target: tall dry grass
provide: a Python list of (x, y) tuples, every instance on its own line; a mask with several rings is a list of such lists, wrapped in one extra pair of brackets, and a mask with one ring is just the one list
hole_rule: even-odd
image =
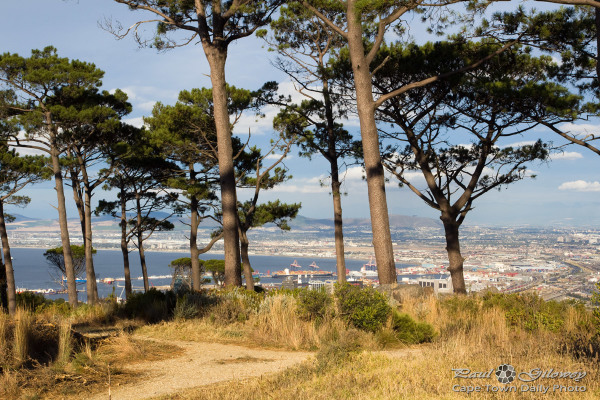
[(277, 343), (293, 349), (307, 349), (320, 347), (320, 338), (314, 323), (308, 321), (304, 321), (299, 318), (297, 314), (297, 301), (295, 297), (288, 295), (274, 295), (266, 298), (260, 306), (257, 314), (253, 317), (251, 322), (254, 328), (252, 332), (253, 339), (263, 343), (267, 342), (272, 344)]
[(28, 358), (29, 347), (30, 343), (29, 343), (33, 326), (35, 320), (32, 314), (28, 311), (18, 307), (14, 319), (15, 322), (13, 336), (13, 356), (16, 362), (20, 364), (24, 363)]
[(58, 351), (56, 359), (56, 363), (60, 365), (66, 364), (70, 359), (73, 349), (72, 324), (70, 318), (62, 318), (59, 324), (58, 343)]
[[(581, 335), (583, 343), (596, 331), (585, 328), (592, 322), (590, 314), (577, 307), (568, 308), (564, 315), (564, 322), (559, 331), (542, 328), (531, 330), (508, 324), (506, 311), (499, 306), (483, 306), (483, 300), (478, 298), (452, 299), (455, 303), (452, 307), (433, 297), (423, 299), (407, 299), (403, 303), (400, 311), (433, 324), (440, 334), (434, 343), (391, 351), (351, 353), (347, 356), (337, 356), (331, 351), (320, 351), (314, 360), (267, 378), (253, 379), (241, 382), (229, 382), (192, 389), (169, 395), (168, 399), (241, 399), (290, 398), (320, 399), (343, 398), (366, 399), (463, 399), (470, 396), (452, 389), (457, 385), (500, 386), (494, 377), (487, 379), (460, 380), (453, 377), (453, 368), (468, 368), (474, 371), (486, 371), (506, 363), (513, 365), (518, 371), (527, 371), (534, 368), (553, 369), (559, 371), (586, 371), (588, 375), (579, 385), (587, 386), (585, 393), (551, 392), (546, 396), (533, 392), (502, 393), (490, 391), (475, 394), (478, 399), (534, 399), (543, 398), (600, 399), (600, 376), (598, 360), (583, 357), (565, 348), (565, 338)], [(302, 330), (295, 322), (286, 327), (295, 318), (286, 307), (291, 304), (276, 298), (256, 323), (265, 324), (260, 333), (276, 335), (281, 334), (298, 335), (292, 342), (301, 344)], [(564, 379), (555, 381), (545, 380), (536, 384), (569, 386), (574, 383)], [(307, 338), (321, 337), (314, 330)], [(346, 341), (338, 336), (340, 342)], [(521, 381), (516, 386), (521, 387)]]
[(10, 352), (10, 346), (8, 341), (9, 323), (9, 315), (0, 312), (0, 366), (7, 364)]

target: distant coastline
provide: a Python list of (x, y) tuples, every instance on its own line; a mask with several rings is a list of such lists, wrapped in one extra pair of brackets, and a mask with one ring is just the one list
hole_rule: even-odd
[[(266, 252), (249, 251), (249, 256), (266, 256), (289, 257), (291, 258), (296, 257), (310, 258), (312, 257), (320, 259), (335, 259), (335, 257), (316, 255), (313, 253), (301, 253), (295, 252), (289, 255), (284, 253), (274, 254)], [(145, 253), (189, 253), (189, 250), (177, 249), (145, 249)], [(46, 250), (48, 247), (38, 246), (11, 246), (11, 248), (18, 249), (31, 249)], [(370, 256), (361, 257), (363, 256), (350, 255), (346, 255), (344, 259), (361, 260), (367, 260)], [(115, 247), (113, 248), (98, 248), (97, 251), (120, 251), (120, 247)], [(223, 254), (223, 251), (211, 251), (202, 254), (215, 255)], [(129, 253), (134, 253), (136, 249), (131, 249)]]

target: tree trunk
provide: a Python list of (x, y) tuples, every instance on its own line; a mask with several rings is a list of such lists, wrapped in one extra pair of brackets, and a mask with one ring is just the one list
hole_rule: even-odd
[(82, 196), (80, 190), (79, 180), (77, 178), (74, 174), (76, 173), (73, 168), (70, 170), (71, 178), (71, 183), (73, 191), (73, 195), (74, 201), (76, 205), (80, 219), (80, 223), (83, 241), (85, 246), (86, 235), (85, 234), (85, 216)]
[(596, 52), (595, 56), (596, 66), (596, 73), (595, 82), (597, 86), (596, 89), (596, 96), (599, 96), (600, 92), (600, 34), (600, 8), (595, 7), (595, 26), (596, 32), (595, 30), (596, 40)]
[(138, 248), (141, 266), (143, 277), (144, 289), (145, 293), (149, 291), (149, 281), (147, 271), (145, 256), (143, 244), (143, 241), (138, 238)]
[(354, 79), (363, 150), (367, 181), (370, 212), (373, 236), (373, 243), (378, 270), (379, 284), (389, 284), (397, 282), (389, 222), (388, 210), (386, 197), (384, 172), (379, 149), (379, 137), (374, 114), (375, 110), (372, 92), (370, 68), (366, 61), (361, 22), (356, 10), (356, 0), (349, 0), (347, 9), (348, 31), (348, 42)]
[(99, 299), (95, 272), (93, 260), (92, 225), (91, 196), (91, 189), (84, 175), (84, 183), (85, 191), (84, 196), (85, 226), (84, 245), (86, 265), (86, 276), (87, 296), (88, 304), (96, 304)]
[(55, 183), (55, 189), (57, 193), (57, 198), (59, 219), (59, 223), (61, 234), (61, 241), (63, 249), (63, 253), (67, 282), (68, 301), (72, 307), (77, 307), (78, 303), (73, 260), (70, 243), (66, 210), (62, 172), (59, 159), (59, 153), (56, 147), (56, 135), (52, 130), (50, 117), (47, 115), (47, 120), (51, 134), (50, 140), (51, 144), (50, 152)]
[(225, 73), (225, 65), (227, 54), (226, 48), (221, 49), (216, 46), (205, 45), (204, 49), (210, 66), (214, 108), (214, 113), (217, 135), (217, 145), (223, 219), (225, 272), (225, 286), (242, 286), (241, 273), (239, 239), (237, 219), (237, 209), (236, 186), (234, 170), (231, 131), (227, 102), (227, 97)]
[[(199, 258), (199, 252), (197, 244), (197, 234), (199, 222), (198, 219), (198, 200), (193, 194), (190, 199), (190, 209), (191, 213), (190, 230), (190, 252), (191, 260), (192, 282), (192, 289), (198, 292), (201, 288), (202, 279)], [(196, 174), (193, 168), (193, 163), (188, 166), (190, 177), (190, 184), (193, 186), (196, 182)]]
[(84, 216), (83, 220), (84, 224), (83, 238), (86, 267), (86, 280), (87, 298), (88, 304), (95, 305), (99, 299), (98, 295), (96, 278), (93, 260), (92, 227), (92, 218), (91, 203), (92, 191), (85, 163), (81, 155), (77, 153), (77, 158), (84, 188), (83, 195), (84, 195), (83, 204), (83, 208)]
[(8, 312), (9, 305), (8, 304), (8, 295), (7, 290), (8, 286), (7, 281), (7, 277), (5, 264), (0, 260), (0, 313), (4, 312)]
[(0, 200), (0, 235), (2, 246), (2, 250), (4, 261), (4, 265), (6, 285), (7, 308), (10, 315), (15, 315), (16, 309), (16, 286), (14, 276), (14, 272), (7, 233), (4, 215), (3, 202)]
[(336, 140), (335, 123), (333, 115), (333, 106), (330, 95), (328, 82), (325, 78), (322, 82), (323, 86), (323, 95), (327, 126), (328, 140), (328, 161), (330, 162), (332, 195), (333, 200), (334, 220), (334, 234), (336, 253), (337, 280), (339, 284), (346, 282), (346, 271), (344, 250), (343, 227), (340, 184), (339, 177), (338, 155), (336, 147)]
[(337, 159), (336, 159), (331, 162), (332, 190), (334, 217), (334, 233), (336, 253), (337, 273), (337, 279), (338, 283), (342, 283), (346, 282), (346, 271), (344, 251), (343, 225), (340, 186)]
[(198, 218), (198, 202), (196, 198), (192, 196), (191, 203), (191, 213), (190, 236), (190, 253), (191, 259), (192, 281), (192, 289), (195, 291), (199, 291), (201, 288), (201, 283), (202, 279), (200, 267), (199, 256), (199, 252), (197, 244)]
[(450, 272), (451, 276), (454, 293), (459, 294), (466, 294), (466, 289), (463, 272), (463, 267), (464, 259), (461, 255), (459, 237), (459, 226), (454, 218), (443, 216), (442, 221), (444, 226), (447, 246), (446, 245), (447, 254), (448, 252), (449, 264), (448, 271)]
[(124, 270), (125, 288), (126, 300), (130, 297), (132, 293), (131, 275), (130, 273), (128, 244), (127, 237), (127, 232), (126, 199), (125, 192), (123, 188), (121, 188), (120, 198), (121, 212), (121, 219), (120, 223), (121, 231), (121, 248), (123, 259)]
[(246, 232), (240, 232), (241, 255), (244, 273), (246, 284), (246, 289), (254, 292), (254, 280), (252, 274), (252, 270), (248, 252), (249, 248), (249, 241)]
[(149, 287), (149, 283), (146, 264), (143, 243), (143, 232), (141, 228), (142, 224), (141, 206), (139, 193), (136, 193), (136, 199), (137, 221), (137, 241), (138, 250), (142, 272), (144, 285), (144, 291), (148, 293)]

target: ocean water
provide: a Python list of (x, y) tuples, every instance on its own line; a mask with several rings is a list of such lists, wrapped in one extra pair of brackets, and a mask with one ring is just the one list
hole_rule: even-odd
[[(60, 283), (56, 277), (57, 273), (47, 262), (43, 254), (45, 249), (23, 248), (11, 248), (16, 284), (18, 288), (34, 290), (39, 289), (60, 289)], [(290, 257), (255, 255), (250, 257), (250, 261), (254, 270), (265, 274), (288, 268), (290, 264), (296, 260), (304, 271), (314, 260), (321, 270), (336, 272), (336, 259), (330, 258)], [(162, 252), (146, 251), (146, 260), (150, 284), (152, 286), (162, 286), (171, 284), (172, 269), (168, 266), (172, 260), (183, 257), (190, 257), (188, 252)], [(122, 254), (120, 250), (98, 250), (94, 257), (94, 265), (97, 279), (111, 278), (116, 279), (123, 278), (123, 267)], [(132, 251), (129, 256), (133, 289), (143, 290), (141, 267), (138, 252)], [(124, 285), (123, 281), (116, 280), (113, 284), (98, 283), (98, 289), (100, 297), (106, 297), (114, 291), (116, 295), (120, 296)], [(368, 260), (346, 259), (346, 269), (359, 270)], [(200, 259), (223, 259), (223, 254), (214, 254), (208, 253), (201, 255)], [(79, 295), (80, 300), (85, 300), (85, 284), (78, 284), (78, 290), (83, 291)], [(281, 282), (281, 279), (260, 278), (262, 282)], [(406, 268), (416, 264), (398, 264), (396, 268)], [(65, 297), (62, 295), (49, 295), (50, 298)]]

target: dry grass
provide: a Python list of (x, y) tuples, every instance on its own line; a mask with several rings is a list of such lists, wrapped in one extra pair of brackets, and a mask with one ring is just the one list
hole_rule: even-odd
[[(182, 319), (138, 328), (137, 334), (161, 339), (231, 343), (251, 347), (275, 347), (293, 349), (321, 349), (316, 359), (273, 376), (206, 386), (168, 395), (168, 399), (250, 399), (285, 398), (327, 399), (334, 398), (382, 399), (464, 399), (467, 394), (454, 391), (455, 385), (482, 386), (483, 393), (476, 394), (477, 398), (492, 399), (538, 398), (541, 394), (531, 392), (497, 393), (485, 388), (501, 386), (494, 378), (462, 380), (453, 377), (452, 368), (468, 368), (474, 371), (486, 371), (506, 363), (513, 365), (519, 372), (537, 368), (570, 371), (585, 371), (589, 374), (579, 385), (586, 385), (585, 393), (555, 393), (552, 397), (587, 399), (600, 398), (600, 376), (597, 359), (582, 357), (594, 334), (592, 316), (582, 308), (572, 307), (565, 310), (559, 330), (547, 329), (541, 323), (525, 328), (508, 324), (506, 309), (484, 303), (481, 298), (452, 298), (450, 303), (444, 303), (435, 297), (403, 299), (400, 311), (434, 326), (439, 335), (434, 343), (415, 347), (417, 351), (396, 351), (393, 360), (383, 352), (371, 352), (398, 343), (390, 326), (375, 334), (367, 333), (350, 328), (340, 319), (328, 317), (318, 323), (302, 319), (296, 312), (296, 297), (280, 294), (268, 297), (258, 305), (246, 306), (251, 302), (234, 292), (228, 302), (207, 311), (204, 318), (186, 320)], [(180, 354), (180, 348), (121, 334), (101, 342), (97, 348), (85, 344), (72, 359), (63, 366), (33, 370), (4, 374), (1, 381), (0, 398), (14, 398), (39, 395), (46, 397), (80, 396), (89, 391), (100, 391), (106, 388), (109, 368), (115, 385), (138, 378), (110, 366), (167, 358)], [(94, 308), (76, 318), (95, 324), (107, 317), (102, 308)], [(239, 357), (227, 361), (233, 363), (255, 362), (259, 359)], [(535, 383), (546, 385), (574, 383), (547, 379)], [(60, 337), (68, 328), (64, 320), (59, 326)], [(10, 324), (0, 316), (0, 332)], [(58, 355), (67, 353), (68, 344), (66, 340)], [(399, 361), (397, 353), (406, 354)], [(588, 355), (596, 351), (590, 347)], [(227, 317), (228, 324), (219, 316)]]
[(190, 341), (227, 343), (240, 344), (246, 345), (248, 341), (248, 326), (243, 323), (233, 323), (229, 325), (214, 324), (208, 317), (203, 319), (180, 320), (150, 325), (143, 326), (136, 330), (139, 335), (146, 336), (151, 338)]
[(349, 328), (345, 322), (337, 318), (329, 318), (317, 324), (300, 318), (296, 311), (296, 298), (288, 295), (267, 296), (256, 312), (252, 313), (246, 322), (233, 322), (227, 325), (213, 319), (210, 314), (206, 317), (198, 319), (179, 320), (144, 326), (135, 331), (140, 335), (160, 339), (207, 342), (213, 342), (242, 345), (247, 347), (282, 348), (293, 350), (315, 350), (332, 341), (337, 341), (344, 335), (350, 335), (365, 348), (378, 349), (380, 346), (375, 335)]
[[(385, 352), (355, 352), (353, 344), (366, 339), (356, 340), (349, 329), (338, 329), (331, 335), (332, 341), (324, 341), (317, 328), (310, 330), (295, 321), (286, 304), (274, 299), (269, 310), (253, 322), (258, 324), (260, 334), (277, 337), (276, 341), (298, 346), (308, 343), (320, 344), (322, 350), (315, 360), (270, 377), (222, 383), (183, 391), (160, 399), (262, 399), (285, 398), (320, 399), (342, 398), (363, 399), (463, 399), (468, 395), (457, 391), (462, 386), (480, 386), (482, 391), (474, 395), (483, 399), (550, 398), (595, 399), (600, 398), (600, 374), (597, 360), (586, 358), (576, 358), (576, 354), (565, 348), (565, 337), (581, 335), (584, 342), (592, 337), (593, 331), (581, 329), (591, 322), (591, 315), (575, 308), (568, 309), (560, 332), (539, 329), (532, 332), (508, 326), (504, 310), (498, 307), (479, 308), (478, 313), (461, 304), (453, 313), (446, 313), (438, 300), (432, 297), (424, 299), (409, 299), (403, 303), (401, 311), (432, 324), (441, 333), (434, 344), (418, 346), (418, 352), (407, 351), (402, 359), (386, 357)], [(518, 372), (529, 371), (534, 368), (559, 371), (587, 371), (587, 376), (579, 383), (568, 380), (543, 379), (528, 385), (544, 385), (550, 388), (546, 397), (536, 392), (522, 391), (523, 382), (506, 385), (500, 384), (494, 377), (468, 380), (454, 378), (452, 368), (467, 368), (473, 371), (486, 371), (506, 363), (514, 366)], [(552, 385), (585, 386), (586, 392), (555, 392)], [(492, 388), (515, 386), (515, 392), (494, 392)], [(481, 299), (471, 301), (471, 306), (481, 306)], [(374, 343), (366, 348), (377, 348)]]
[(70, 319), (64, 318), (59, 325), (58, 352), (56, 359), (57, 364), (66, 364), (69, 360), (73, 351), (73, 340), (71, 334), (72, 323)]
[(13, 336), (13, 355), (16, 362), (21, 364), (27, 361), (29, 352), (29, 343), (33, 322), (34, 324), (34, 319), (31, 313), (23, 309), (18, 308), (16, 312), (14, 320), (15, 320), (15, 324)]
[(153, 361), (176, 357), (182, 354), (182, 349), (175, 345), (171, 345), (151, 340), (145, 340), (132, 337), (127, 334), (122, 334), (104, 341), (95, 352), (95, 356), (99, 362), (114, 365), (122, 365), (149, 361)]
[(296, 311), (297, 309), (296, 300), (293, 296), (278, 295), (267, 297), (261, 305), (258, 312), (251, 321), (253, 327), (252, 338), (255, 342), (273, 345), (282, 345), (295, 350), (302, 349), (314, 349), (319, 347), (320, 343), (320, 338), (316, 327), (312, 322), (299, 319)]
[[(515, 393), (494, 393), (490, 387), (504, 387), (493, 378), (489, 379), (460, 380), (453, 378), (452, 368), (468, 368), (475, 370), (488, 371), (503, 363), (511, 363), (519, 371), (529, 370), (536, 367), (559, 370), (585, 370), (589, 374), (579, 385), (586, 385), (586, 393), (554, 393), (553, 398), (596, 399), (600, 397), (600, 376), (596, 365), (583, 363), (550, 351), (546, 344), (538, 342), (536, 338), (530, 337), (509, 349), (502, 349), (476, 344), (465, 345), (462, 340), (439, 343), (434, 345), (421, 346), (421, 352), (409, 353), (401, 360), (388, 358), (382, 353), (365, 352), (348, 356), (334, 366), (324, 369), (316, 368), (317, 363), (308, 363), (267, 378), (253, 379), (241, 382), (230, 382), (187, 390), (161, 399), (220, 399), (227, 400), (289, 398), (316, 399), (348, 398), (357, 399), (464, 399), (467, 394), (453, 391), (454, 385), (480, 385), (485, 392), (477, 394), (477, 398), (492, 399), (540, 398), (538, 393), (520, 392), (520, 383)], [(557, 384), (572, 385), (568, 380), (546, 381), (541, 382), (545, 386)]]
[(0, 366), (7, 364), (9, 356), (10, 350), (10, 345), (8, 340), (9, 322), (9, 318), (7, 314), (0, 312)]

